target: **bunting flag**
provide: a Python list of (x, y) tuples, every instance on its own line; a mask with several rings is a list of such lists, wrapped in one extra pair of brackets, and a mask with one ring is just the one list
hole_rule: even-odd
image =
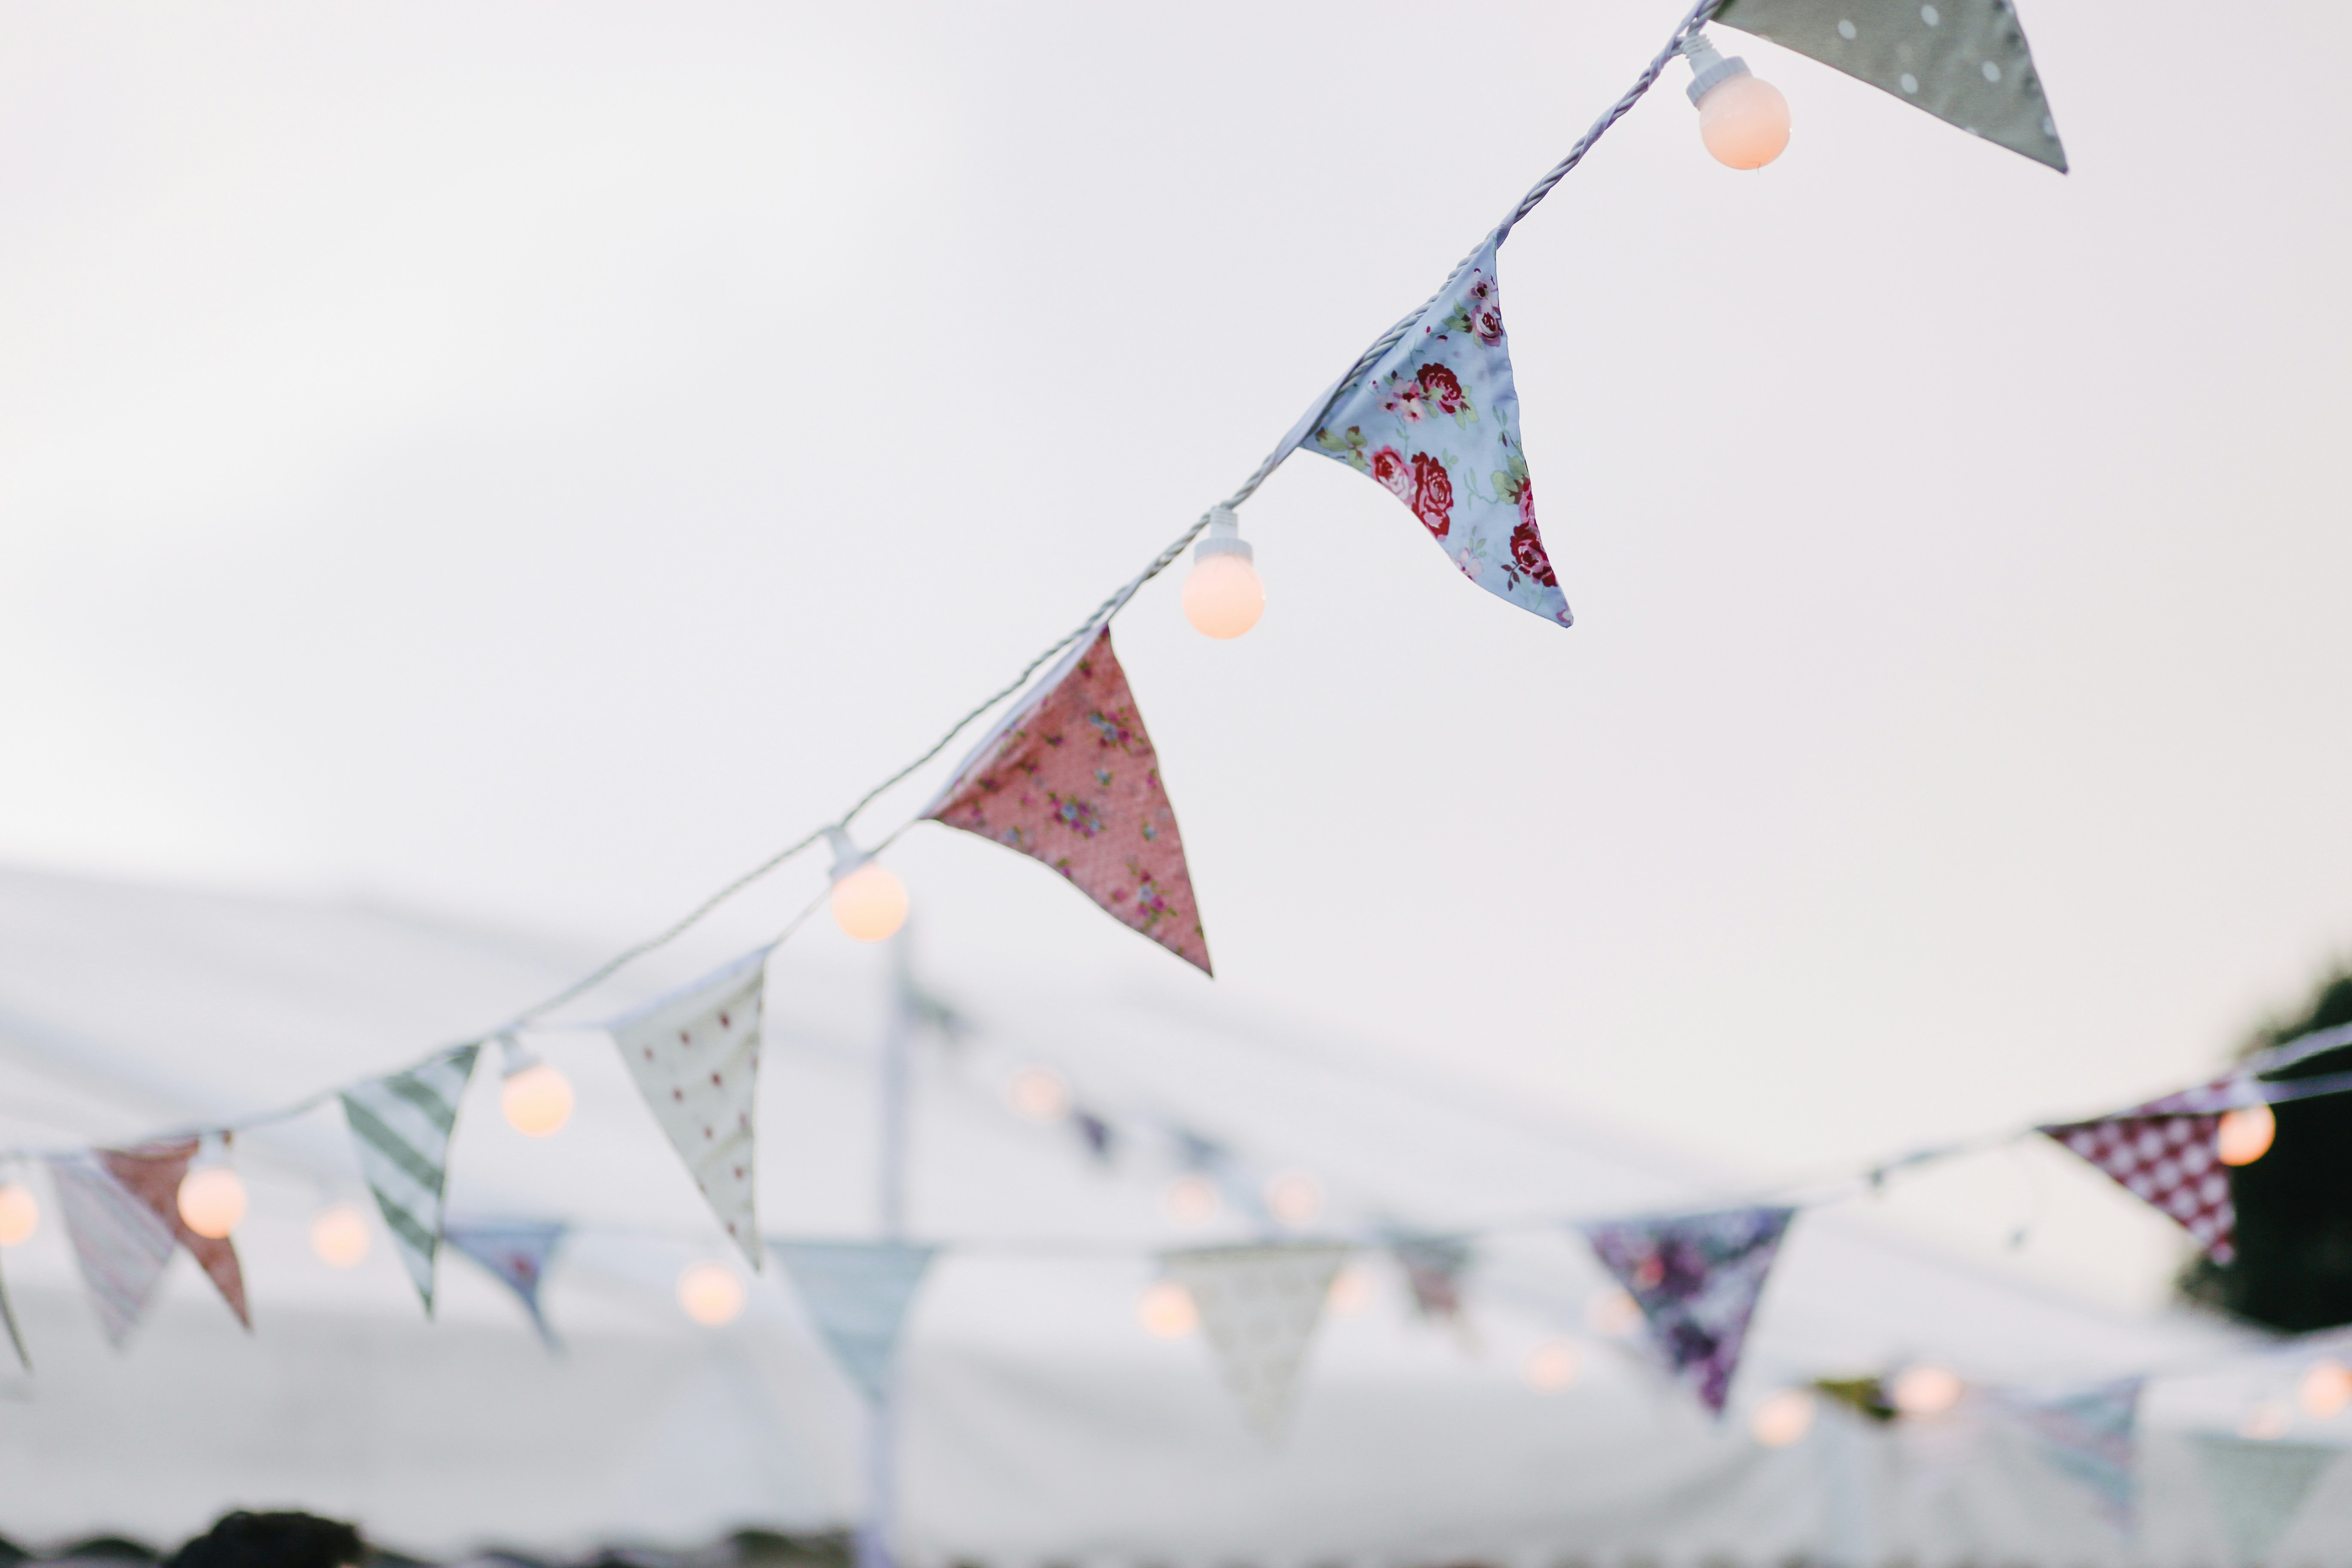
[(420, 1067), (357, 1085), (340, 1095), (363, 1176), (374, 1194), (399, 1256), (417, 1290), (429, 1318), (434, 1310), (436, 1258), (440, 1233), (448, 1153), (458, 1109), (480, 1049), (478, 1044), (462, 1047)]
[(1712, 19), (1723, 25), (1767, 38), (1886, 91), (1957, 127), (2065, 173), (2068, 163), (2018, 18), (2008, 0), (1724, 0)]
[(22, 1368), (28, 1373), (32, 1371), (32, 1365), (16, 1320), (7, 1296), (4, 1279), (0, 1279), (0, 1325), (4, 1325), (15, 1353)]
[(1289, 443), (1344, 463), (1376, 480), (1408, 508), (1457, 570), (1476, 585), (1564, 627), (1573, 619), (1537, 525), (1528, 471), (1517, 426), (1517, 399), (1498, 300), (1496, 237), (1490, 237), (1389, 350), (1293, 432)]
[(1443, 1237), (1405, 1237), (1392, 1240), (1390, 1249), (1405, 1274), (1417, 1313), (1425, 1320), (1458, 1320), (1462, 1310), (1460, 1281), (1473, 1258), (1469, 1244), (1458, 1238)]
[(250, 1331), (251, 1323), (238, 1257), (230, 1239), (201, 1237), (186, 1226), (178, 1210), (178, 1190), (200, 1142), (193, 1138), (125, 1151), (98, 1150), (98, 1158), (116, 1182), (149, 1208), (178, 1244), (194, 1256), (244, 1327)]
[(1160, 778), (1156, 753), (1105, 626), (1091, 642), (1081, 642), (974, 751), (950, 784), (921, 816), (1006, 846), (1057, 870), (1110, 914), (1204, 971), (1213, 972), (1174, 813)]
[(2126, 1534), (2132, 1528), (2137, 1412), (2144, 1380), (2130, 1378), (2055, 1395), (2033, 1396), (2008, 1391), (1995, 1396), (2012, 1416), (2043, 1440), (2055, 1465), (2086, 1489), (2102, 1514)]
[(719, 1222), (756, 1273), (762, 1267), (755, 1215), (756, 1098), (767, 947), (606, 1026), (650, 1108)]
[(1184, 1287), (1197, 1309), (1202, 1331), (1240, 1407), (1246, 1426), (1268, 1442), (1279, 1442), (1288, 1427), (1304, 1360), (1322, 1315), (1333, 1280), (1350, 1252), (1344, 1245), (1304, 1243), (1188, 1249), (1162, 1255), (1163, 1274)]
[(886, 1396), (906, 1316), (938, 1248), (897, 1242), (770, 1242), (799, 1297), (843, 1371), (869, 1400), (880, 1403)]
[(2215, 1143), (2222, 1112), (2243, 1097), (2242, 1080), (2234, 1077), (2168, 1096), (2114, 1115), (2080, 1122), (2043, 1126), (2039, 1130), (2182, 1226), (2216, 1262), (2227, 1264), (2234, 1259), (2234, 1208), (2227, 1169), (2219, 1160)]
[(507, 1221), (446, 1224), (442, 1238), (508, 1287), (524, 1305), (543, 1343), (551, 1351), (560, 1347), (541, 1310), (539, 1294), (550, 1259), (569, 1228), (561, 1222)]
[(1073, 1107), (1069, 1118), (1090, 1157), (1098, 1164), (1108, 1166), (1115, 1161), (1119, 1141), (1118, 1130), (1104, 1117), (1082, 1107)]
[(177, 1242), (173, 1233), (145, 1203), (126, 1190), (90, 1152), (52, 1156), (47, 1162), (65, 1227), (109, 1345), (121, 1351), (152, 1305)]
[(2239, 1563), (2250, 1568), (2268, 1562), (2272, 1549), (2292, 1522), (2317, 1480), (2344, 1453), (2340, 1448), (2326, 1446), (2242, 1439), (2229, 1436), (2199, 1436), (2195, 1440), (2207, 1483)]
[(1584, 1226), (1583, 1234), (1600, 1260), (1633, 1296), (1642, 1310), (1648, 1335), (1679, 1380), (1719, 1416), (1724, 1409), (1752, 1315), (1795, 1210), (1789, 1207), (1758, 1207), (1688, 1215)]

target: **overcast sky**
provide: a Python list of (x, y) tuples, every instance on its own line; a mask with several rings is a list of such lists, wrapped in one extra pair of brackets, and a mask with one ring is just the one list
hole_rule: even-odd
[[(911, 757), (1234, 485), (1360, 347), (1435, 285), (1666, 37), (1680, 3), (852, 6), (772, 4), (7, 4), (0, 74), (0, 856), (107, 875), (390, 901), (619, 943), (657, 926)], [(1543, 526), (1579, 623), (1561, 632), (1465, 585), (1381, 489), (1320, 458), (1295, 458), (1244, 511), (1270, 604), (1250, 637), (1213, 645), (1181, 623), (1171, 574), (1115, 627), (1181, 817), (1223, 991), (1305, 1026), (1522, 1088), (1756, 1172), (1792, 1171), (2159, 1091), (2199, 1071), (2352, 944), (2343, 468), (2350, 145), (2326, 66), (2352, 47), (2344, 8), (2026, 1), (2024, 19), (2075, 172), (2063, 177), (1760, 40), (1736, 46), (1793, 104), (1796, 138), (1778, 165), (1739, 175), (1704, 156), (1679, 67), (1504, 247), (1500, 273)], [(1206, 986), (1026, 861), (935, 827), (897, 847), (941, 982)], [(2080, 1238), (2021, 1265), (2145, 1296), (2170, 1265), (2173, 1237), (2048, 1160)], [(2033, 1183), (2006, 1167), (1930, 1181), (1905, 1213), (1992, 1256)], [(812, 863), (749, 898), (713, 940), (764, 935), (820, 883)], [(851, 961), (845, 940), (813, 929), (811, 962)], [(911, 787), (868, 819), (887, 830), (920, 802)]]

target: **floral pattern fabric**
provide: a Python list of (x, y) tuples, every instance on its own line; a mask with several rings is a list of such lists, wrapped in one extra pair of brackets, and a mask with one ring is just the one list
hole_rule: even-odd
[(1584, 1236), (1601, 1261), (1632, 1295), (1643, 1312), (1648, 1335), (1679, 1379), (1718, 1415), (1725, 1406), (1752, 1315), (1795, 1210), (1788, 1207), (1759, 1207), (1656, 1219), (1603, 1223), (1584, 1226)]
[(1565, 627), (1573, 618), (1537, 524), (1528, 470), (1517, 427), (1517, 401), (1496, 284), (1496, 240), (1490, 238), (1440, 297), (1370, 370), (1340, 389), (1318, 422), (1298, 433), (1302, 447), (1349, 465), (1378, 482), (1405, 505), (1461, 574), (1479, 586)]
[(1157, 757), (1106, 627), (1084, 644), (975, 752), (925, 816), (1002, 844), (1057, 870), (1116, 918), (1202, 969), (1213, 973), (1175, 817), (1160, 775)]

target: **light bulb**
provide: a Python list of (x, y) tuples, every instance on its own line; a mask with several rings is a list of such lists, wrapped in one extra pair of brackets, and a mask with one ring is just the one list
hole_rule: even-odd
[(1787, 1389), (1772, 1394), (1757, 1407), (1748, 1424), (1752, 1437), (1761, 1446), (1777, 1448), (1790, 1447), (1802, 1439), (1814, 1423), (1817, 1399), (1809, 1390)]
[(1264, 586), (1253, 564), (1254, 548), (1239, 537), (1237, 521), (1229, 507), (1213, 507), (1208, 534), (1195, 549), (1195, 563), (1185, 583), (1181, 599), (1186, 617), (1196, 629), (1214, 638), (1230, 639), (1244, 634), (1257, 623), (1265, 605)]
[(1321, 1183), (1309, 1173), (1293, 1171), (1279, 1173), (1268, 1181), (1264, 1194), (1268, 1211), (1278, 1222), (1287, 1226), (1297, 1227), (1311, 1224), (1321, 1215), (1324, 1205), (1324, 1194)]
[(2240, 1436), (2254, 1441), (2274, 1441), (2285, 1436), (2292, 1425), (2292, 1413), (2284, 1402), (2264, 1399), (2249, 1409), (2240, 1423)]
[(1595, 1333), (1611, 1338), (1626, 1337), (1640, 1330), (1644, 1321), (1640, 1305), (1630, 1293), (1621, 1289), (1609, 1289), (1597, 1293), (1587, 1301), (1585, 1311), (1587, 1325)]
[(2221, 1116), (2215, 1135), (2216, 1155), (2225, 1165), (2244, 1166), (2258, 1161), (2270, 1150), (2276, 1135), (2276, 1119), (2269, 1104), (2259, 1103), (2230, 1110)]
[(355, 1268), (364, 1260), (372, 1247), (372, 1234), (365, 1215), (355, 1205), (339, 1203), (320, 1211), (314, 1218), (310, 1229), (310, 1244), (315, 1256), (331, 1267), (345, 1269)]
[(1702, 142), (1717, 161), (1736, 170), (1756, 170), (1774, 161), (1788, 145), (1791, 118), (1785, 97), (1775, 88), (1752, 75), (1743, 58), (1721, 57), (1703, 34), (1692, 34), (1682, 49), (1694, 72), (1687, 94), (1699, 111)]
[(2333, 1359), (2316, 1363), (2306, 1371), (2299, 1384), (2299, 1400), (2306, 1415), (2316, 1420), (2330, 1420), (2352, 1405), (2352, 1370)]
[(878, 942), (892, 936), (903, 926), (908, 909), (908, 897), (902, 880), (877, 861), (869, 859), (837, 879), (831, 892), (831, 910), (837, 923), (845, 933), (861, 942)]
[(543, 1062), (535, 1062), (508, 1075), (499, 1094), (503, 1116), (517, 1131), (532, 1138), (546, 1138), (561, 1131), (569, 1122), (574, 1108), (574, 1094), (566, 1078), (558, 1069)]
[(40, 1217), (38, 1205), (31, 1190), (21, 1184), (11, 1183), (0, 1185), (0, 1247), (16, 1247), (28, 1240), (37, 1230)]
[(1524, 1379), (1538, 1393), (1551, 1394), (1564, 1391), (1574, 1384), (1581, 1372), (1582, 1357), (1577, 1346), (1566, 1341), (1550, 1340), (1538, 1344), (1527, 1357), (1522, 1369)]
[(1185, 1228), (1197, 1228), (1206, 1225), (1216, 1217), (1222, 1204), (1217, 1185), (1206, 1176), (1197, 1173), (1188, 1173), (1176, 1178), (1169, 1184), (1162, 1195), (1163, 1211), (1171, 1222)]
[(733, 1268), (722, 1263), (706, 1261), (690, 1265), (681, 1273), (677, 1284), (677, 1295), (680, 1307), (692, 1321), (707, 1327), (719, 1327), (733, 1321), (742, 1311), (747, 1297), (744, 1285)]
[(248, 1202), (245, 1185), (233, 1169), (223, 1163), (194, 1168), (183, 1178), (177, 1192), (177, 1209), (184, 1223), (199, 1237), (213, 1239), (226, 1238), (245, 1216)]
[(1199, 1321), (1198, 1309), (1188, 1289), (1174, 1280), (1161, 1280), (1149, 1287), (1139, 1299), (1137, 1308), (1139, 1321), (1152, 1337), (1172, 1340), (1187, 1337), (1196, 1330)]
[(1045, 1124), (1057, 1121), (1068, 1115), (1073, 1102), (1069, 1085), (1058, 1073), (1044, 1067), (1032, 1067), (1016, 1073), (1006, 1088), (1007, 1099), (1013, 1111), (1026, 1120)]
[(1373, 1285), (1370, 1273), (1361, 1265), (1350, 1262), (1336, 1272), (1327, 1291), (1326, 1305), (1328, 1311), (1338, 1317), (1354, 1316), (1370, 1305)]
[(1965, 1384), (1956, 1373), (1941, 1366), (1923, 1363), (1906, 1368), (1894, 1379), (1889, 1391), (1894, 1406), (1905, 1415), (1924, 1417), (1944, 1414), (1958, 1405), (1965, 1391)]

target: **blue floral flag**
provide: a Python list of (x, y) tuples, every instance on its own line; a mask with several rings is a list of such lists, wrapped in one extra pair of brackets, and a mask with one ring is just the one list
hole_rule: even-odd
[(558, 1344), (543, 1315), (539, 1296), (549, 1261), (568, 1230), (562, 1222), (534, 1221), (504, 1222), (445, 1223), (441, 1239), (478, 1264), (510, 1289), (525, 1307), (542, 1342), (552, 1351)]
[(881, 1401), (886, 1392), (906, 1315), (937, 1248), (897, 1242), (770, 1242), (770, 1248), (783, 1267), (802, 1301), (844, 1372), (870, 1400)]
[(1758, 1207), (1712, 1213), (1590, 1225), (1581, 1229), (1599, 1259), (1633, 1296), (1643, 1312), (1648, 1335), (1679, 1379), (1719, 1416), (1725, 1405), (1753, 1312), (1795, 1210), (1789, 1207)]
[(1294, 444), (1347, 464), (1379, 482), (1408, 508), (1459, 571), (1474, 584), (1565, 627), (1573, 619), (1537, 526), (1528, 472), (1517, 427), (1517, 400), (1497, 292), (1496, 238), (1490, 237), (1392, 346), (1359, 377), (1345, 384), (1294, 433)]

